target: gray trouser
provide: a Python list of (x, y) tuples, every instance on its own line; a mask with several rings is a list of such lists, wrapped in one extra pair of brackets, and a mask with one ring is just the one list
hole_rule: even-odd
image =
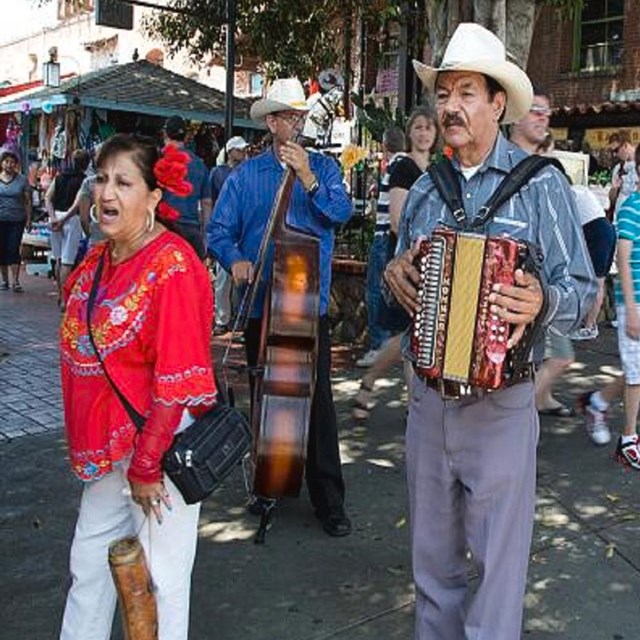
[(231, 275), (223, 269), (221, 265), (217, 262), (216, 266), (215, 285), (215, 323), (218, 325), (227, 325), (231, 322), (232, 310), (231, 303), (232, 283), (233, 283)]
[[(411, 522), (412, 559), (416, 594), (416, 640), (518, 640), (521, 636), (523, 602), (534, 515), (536, 456), (539, 425), (535, 408), (533, 382), (527, 382), (475, 399), (446, 401), (414, 376), (406, 433), (407, 466)], [(479, 576), (477, 588), (473, 594), (467, 583), (466, 549), (471, 551)]]

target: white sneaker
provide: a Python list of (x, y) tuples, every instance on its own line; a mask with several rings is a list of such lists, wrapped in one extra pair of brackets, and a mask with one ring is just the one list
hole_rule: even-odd
[(602, 446), (608, 444), (611, 439), (611, 433), (606, 421), (606, 413), (595, 409), (592, 405), (588, 404), (585, 408), (585, 425), (587, 433), (595, 445)]
[(371, 366), (374, 362), (378, 355), (379, 351), (372, 349), (365, 353), (361, 358), (356, 361), (355, 365), (360, 368), (367, 368)]

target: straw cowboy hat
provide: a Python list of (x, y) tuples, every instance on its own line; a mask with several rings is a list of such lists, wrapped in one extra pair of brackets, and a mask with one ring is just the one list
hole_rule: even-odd
[(513, 63), (507, 60), (505, 46), (497, 36), (480, 25), (473, 23), (460, 23), (456, 29), (446, 49), (440, 67), (430, 67), (416, 60), (413, 61), (414, 69), (425, 87), (433, 94), (438, 73), (452, 71), (469, 71), (484, 74), (496, 80), (507, 92), (506, 109), (503, 121), (506, 124), (519, 120), (527, 114), (533, 99), (533, 91), (531, 83), (526, 73)]
[(266, 97), (258, 100), (251, 106), (250, 113), (250, 118), (257, 122), (263, 123), (266, 116), (270, 114), (282, 111), (296, 111), (305, 112), (309, 110), (301, 82), (295, 78), (289, 78), (285, 79), (275, 79), (267, 91)]

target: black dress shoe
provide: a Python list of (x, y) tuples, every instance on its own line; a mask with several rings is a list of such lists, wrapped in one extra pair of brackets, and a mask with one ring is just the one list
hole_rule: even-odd
[(338, 511), (331, 511), (324, 515), (317, 515), (320, 521), (323, 529), (329, 536), (336, 537), (343, 537), (349, 535), (353, 529), (350, 520), (343, 510)]
[(247, 509), (250, 514), (258, 516), (262, 516), (267, 510), (270, 505), (276, 501), (273, 499), (265, 498), (261, 496), (253, 495), (247, 504)]

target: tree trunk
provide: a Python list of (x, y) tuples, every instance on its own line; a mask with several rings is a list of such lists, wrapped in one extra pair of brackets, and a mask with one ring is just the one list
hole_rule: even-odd
[(432, 63), (439, 64), (449, 39), (460, 22), (471, 21), (480, 24), (493, 32), (505, 43), (509, 55), (521, 68), (526, 68), (527, 61), (535, 24), (535, 15), (536, 3), (531, 0), (437, 0), (428, 3), (427, 19), (428, 23), (429, 41), (432, 51)]

